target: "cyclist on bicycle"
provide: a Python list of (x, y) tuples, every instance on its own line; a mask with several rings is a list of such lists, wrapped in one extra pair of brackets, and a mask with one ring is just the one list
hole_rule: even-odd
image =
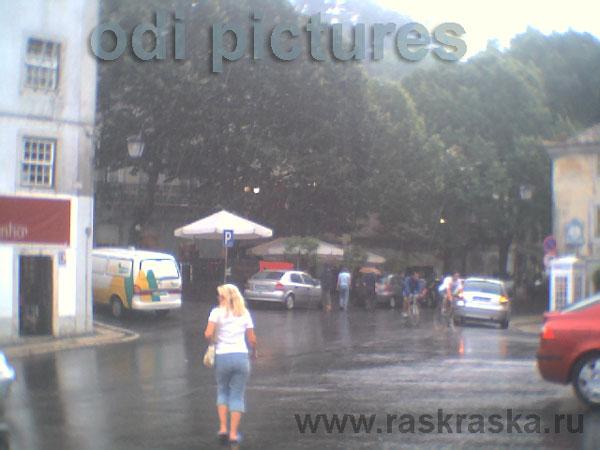
[(412, 301), (417, 301), (424, 293), (424, 284), (420, 282), (419, 278), (419, 274), (416, 270), (411, 276), (407, 276), (405, 280), (403, 292), (404, 300), (404, 310), (403, 317), (408, 317), (408, 311), (412, 311), (411, 304)]
[(452, 275), (453, 276), (448, 276), (444, 279), (440, 288), (440, 294), (442, 295), (443, 301), (441, 308), (444, 312), (448, 307), (452, 308), (454, 305), (454, 297), (456, 293), (460, 290), (460, 283), (459, 278), (460, 274), (457, 272)]

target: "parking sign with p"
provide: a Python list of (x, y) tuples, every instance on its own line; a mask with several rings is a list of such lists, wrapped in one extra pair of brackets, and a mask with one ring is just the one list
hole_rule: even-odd
[(224, 247), (233, 247), (234, 241), (234, 234), (233, 230), (224, 230), (223, 233), (223, 243)]

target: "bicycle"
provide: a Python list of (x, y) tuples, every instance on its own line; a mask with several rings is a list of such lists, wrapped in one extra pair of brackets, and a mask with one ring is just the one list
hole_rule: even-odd
[(439, 303), (436, 307), (433, 315), (434, 327), (437, 329), (446, 328), (455, 329), (454, 304), (454, 298), (451, 302), (446, 302), (445, 308), (443, 299), (440, 299)]
[(421, 320), (420, 316), (419, 297), (421, 297), (414, 294), (409, 295), (408, 317), (407, 320), (414, 326), (418, 326)]

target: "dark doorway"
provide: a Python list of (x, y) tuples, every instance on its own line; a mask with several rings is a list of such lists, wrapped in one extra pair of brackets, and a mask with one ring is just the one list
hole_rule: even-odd
[(19, 332), (20, 336), (35, 335), (52, 335), (53, 300), (53, 261), (51, 256), (19, 256)]

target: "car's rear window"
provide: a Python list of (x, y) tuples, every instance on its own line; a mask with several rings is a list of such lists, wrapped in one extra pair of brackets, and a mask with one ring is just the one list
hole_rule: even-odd
[(284, 272), (280, 271), (261, 271), (252, 276), (252, 280), (279, 280), (283, 276)]
[(174, 260), (168, 259), (147, 259), (141, 261), (140, 269), (146, 272), (152, 271), (156, 279), (174, 279), (179, 278), (179, 273), (178, 268)]
[(500, 284), (491, 282), (470, 280), (465, 280), (463, 290), (466, 291), (470, 291), (481, 292), (499, 295), (503, 295), (502, 288)]
[(561, 309), (562, 312), (576, 311), (583, 310), (599, 303), (600, 303), (600, 294), (580, 300)]

